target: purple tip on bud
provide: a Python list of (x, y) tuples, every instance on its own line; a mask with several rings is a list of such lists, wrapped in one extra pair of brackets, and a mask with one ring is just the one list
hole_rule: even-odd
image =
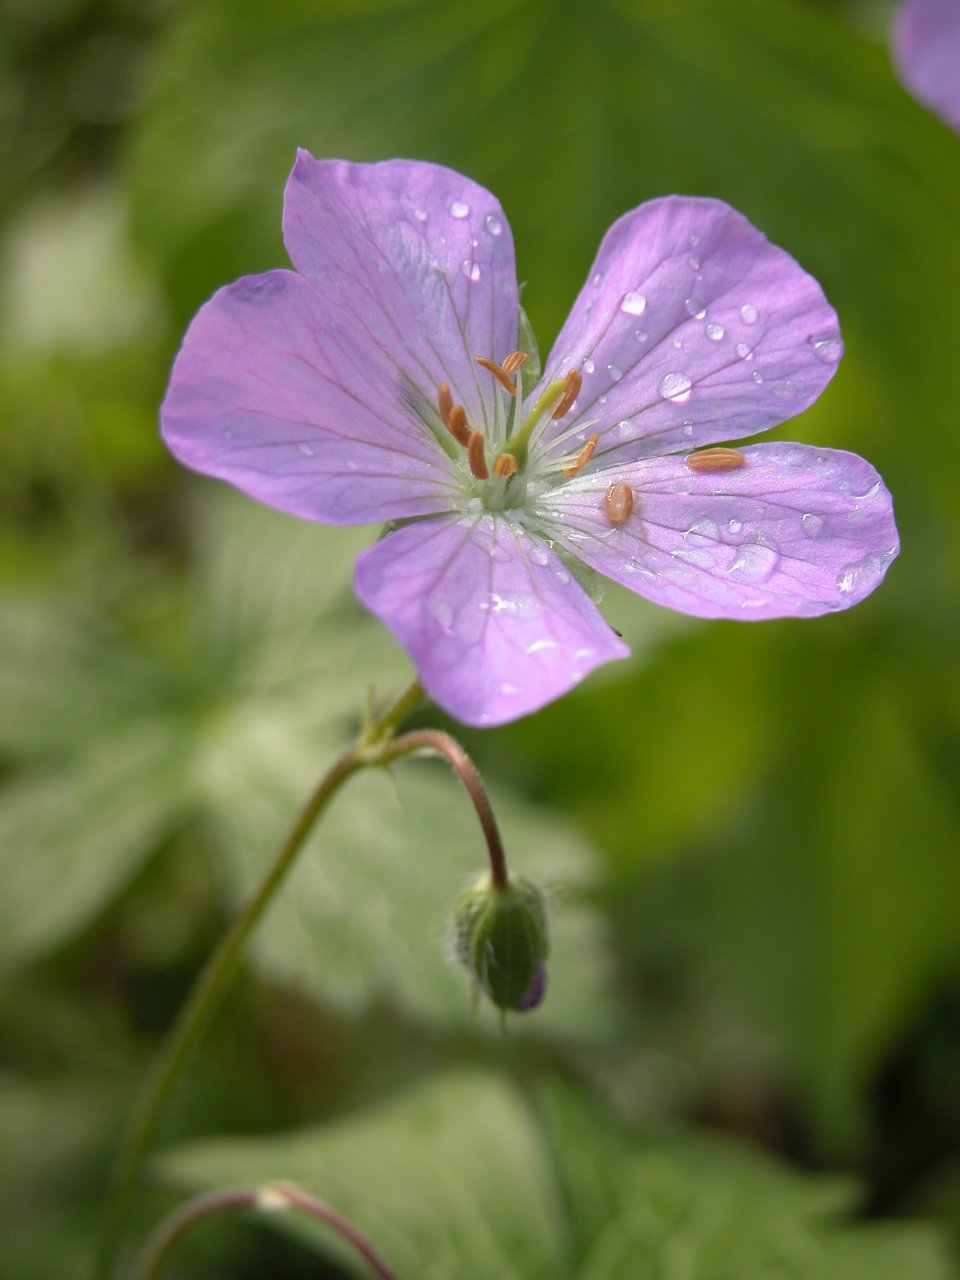
[(540, 962), (532, 983), (524, 996), (514, 1007), (516, 1012), (523, 1012), (532, 1010), (540, 1004), (545, 994), (546, 988), (546, 970), (544, 964)]

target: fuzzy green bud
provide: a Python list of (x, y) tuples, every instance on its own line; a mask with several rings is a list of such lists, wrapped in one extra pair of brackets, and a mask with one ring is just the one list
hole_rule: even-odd
[(483, 990), (495, 1005), (504, 1010), (522, 1011), (535, 1007), (542, 998), (545, 986), (545, 962), (548, 950), (548, 929), (544, 894), (533, 883), (522, 877), (510, 879), (505, 885), (494, 885), (485, 875), (461, 896), (455, 912), (455, 944), (457, 957), (470, 973), (478, 987)]

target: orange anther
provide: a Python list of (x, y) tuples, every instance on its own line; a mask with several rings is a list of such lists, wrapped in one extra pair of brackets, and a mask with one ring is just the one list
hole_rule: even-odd
[(504, 373), (511, 376), (530, 359), (530, 354), (522, 351), (513, 351), (506, 356), (502, 363), (501, 367)]
[(616, 526), (626, 523), (632, 513), (634, 504), (634, 495), (630, 486), (623, 482), (615, 482), (609, 486), (605, 493), (603, 502), (604, 512), (609, 522)]
[(568, 412), (579, 394), (582, 384), (582, 376), (577, 370), (571, 370), (566, 377), (564, 390), (552, 413), (552, 419), (560, 419)]
[(505, 453), (500, 453), (494, 461), (493, 471), (495, 476), (502, 477), (508, 477), (516, 473), (519, 469), (519, 465), (516, 457), (511, 454)]
[(482, 431), (474, 430), (469, 435), (467, 444), (469, 465), (474, 476), (479, 479), (486, 480), (489, 476), (485, 455), (485, 437)]
[(698, 472), (720, 472), (738, 469), (744, 465), (744, 456), (737, 450), (724, 447), (715, 447), (706, 449), (689, 455), (686, 459), (687, 465), (692, 469)]
[(568, 477), (575, 476), (585, 467), (593, 455), (600, 436), (595, 432), (587, 440), (571, 464), (563, 469), (563, 474)]
[(441, 419), (446, 426), (449, 422), (450, 412), (453, 406), (453, 402), (451, 393), (448, 384), (445, 382), (440, 384), (438, 391), (438, 406)]
[(516, 395), (516, 387), (506, 372), (491, 360), (483, 356), (476, 356), (476, 362), (489, 371), (511, 395)]
[(466, 412), (463, 406), (455, 403), (451, 408), (447, 417), (446, 424), (449, 431), (462, 446), (468, 446), (471, 435), (467, 422)]

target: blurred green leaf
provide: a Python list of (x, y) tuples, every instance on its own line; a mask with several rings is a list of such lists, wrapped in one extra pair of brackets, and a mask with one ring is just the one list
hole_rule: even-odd
[[(547, 1088), (524, 1106), (512, 1089), (494, 1077), (463, 1073), (433, 1079), (386, 1104), (324, 1128), (269, 1138), (207, 1140), (175, 1150), (160, 1161), (165, 1176), (198, 1189), (290, 1179), (327, 1201), (360, 1225), (400, 1273), (438, 1279), (500, 1276), (528, 1280), (644, 1280), (669, 1275), (695, 1280), (727, 1280), (734, 1276), (761, 1276), (776, 1280), (894, 1280), (908, 1274), (920, 1280), (945, 1280), (949, 1273), (937, 1233), (921, 1227), (850, 1227), (839, 1218), (851, 1203), (851, 1188), (834, 1180), (807, 1180), (771, 1161), (725, 1142), (683, 1137), (652, 1139), (628, 1131), (568, 1089)], [(284, 1223), (322, 1250), (330, 1248), (330, 1234), (298, 1219)]]
[[(148, 610), (144, 632), (124, 637), (61, 598), (10, 603), (0, 614), (0, 684), (12, 694), (4, 744), (14, 757), (56, 759), (58, 767), (17, 773), (0, 792), (0, 851), (7, 887), (0, 914), (0, 962), (12, 964), (54, 946), (102, 908), (171, 831), (200, 814), (213, 836), (237, 902), (247, 899), (316, 780), (359, 724), (366, 696), (375, 682), (383, 695), (410, 680), (406, 661), (381, 628), (346, 595), (359, 534), (290, 521), (225, 494), (209, 505), (197, 537), (200, 566), (195, 594), (164, 623)], [(448, 920), (465, 878), (483, 869), (487, 856), (476, 818), (454, 780), (423, 764), (397, 767), (397, 790), (386, 776), (354, 778), (319, 827), (292, 879), (260, 930), (254, 949), (275, 973), (319, 997), (355, 1008), (388, 996), (419, 1017), (464, 1022), (471, 1014), (466, 980), (449, 963)], [(590, 846), (503, 787), (496, 803), (514, 866), (557, 889), (550, 998), (535, 1026), (584, 1037), (608, 1030), (612, 1013), (604, 943), (597, 913), (569, 896), (592, 886), (597, 864)]]

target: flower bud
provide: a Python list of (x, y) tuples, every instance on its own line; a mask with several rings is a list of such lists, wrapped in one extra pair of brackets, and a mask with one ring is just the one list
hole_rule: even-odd
[(547, 919), (544, 895), (534, 884), (522, 877), (511, 879), (504, 885), (493, 885), (485, 875), (463, 894), (457, 906), (455, 916), (455, 944), (457, 957), (468, 970), (479, 988), (483, 990), (495, 1005), (504, 1010), (524, 1011), (534, 1008), (543, 998), (546, 982), (545, 961), (548, 949)]

